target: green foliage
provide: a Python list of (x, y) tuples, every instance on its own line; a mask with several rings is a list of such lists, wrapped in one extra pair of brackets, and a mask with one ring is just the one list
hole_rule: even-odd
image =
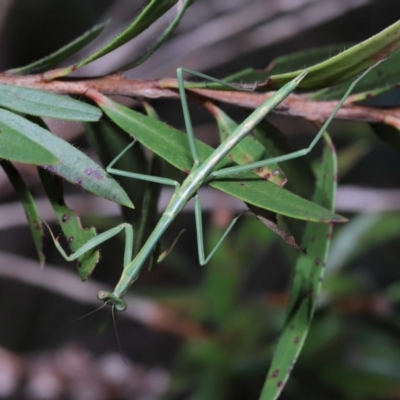
[[(161, 122), (129, 109), (97, 94), (93, 97), (105, 113), (112, 120), (126, 132), (134, 136), (141, 143), (177, 168), (183, 171), (189, 171), (192, 164), (188, 141), (183, 133)], [(239, 174), (240, 181), (227, 179), (210, 182), (210, 186), (214, 187), (257, 207), (263, 208), (279, 214), (299, 219), (326, 222), (344, 222), (345, 218), (330, 212), (295, 195), (267, 181), (258, 179), (254, 181), (253, 174)], [(200, 161), (204, 161), (211, 153), (211, 148), (202, 142), (198, 141), (198, 146)], [(218, 167), (223, 167), (229, 160), (221, 162)]]
[(22, 75), (45, 72), (58, 65), (62, 62), (75, 54), (98, 37), (106, 26), (107, 22), (95, 26), (76, 39), (52, 54), (23, 67), (11, 69), (9, 72), (17, 75)]
[[(155, 21), (172, 7), (178, 0), (151, 0), (149, 3), (141, 13), (127, 28), (99, 50), (95, 52), (81, 61), (75, 64), (65, 68), (63, 68), (51, 74), (47, 74), (47, 79), (53, 79), (57, 77), (61, 77), (67, 75), (109, 53), (133, 39), (150, 26)], [(160, 46), (165, 39), (167, 39), (170, 33), (163, 36), (160, 42), (156, 46), (156, 48)], [(177, 23), (174, 21), (171, 25), (176, 28)], [(148, 57), (143, 57), (142, 62)]]
[(0, 164), (7, 175), (14, 188), (23, 207), (26, 215), (30, 230), (41, 266), (43, 266), (45, 261), (45, 256), (42, 250), (42, 246), (43, 226), (33, 197), (23, 179), (16, 168), (8, 161), (4, 159), (0, 159)]
[[(290, 299), (282, 333), (275, 352), (261, 395), (260, 400), (277, 399), (294, 367), (305, 341), (316, 306), (317, 299), (321, 288), (328, 251), (333, 228), (332, 224), (320, 224), (312, 222), (308, 222), (304, 233), (303, 244), (307, 250), (307, 254), (300, 254), (295, 267)], [(329, 136), (325, 135), (325, 144), (322, 163), (318, 166), (318, 170), (313, 199), (316, 203), (329, 209), (333, 209), (336, 195), (336, 182), (337, 170), (335, 150)]]
[[(190, 389), (194, 399), (230, 399), (233, 387), (243, 378), (246, 396), (263, 400), (277, 399), (288, 382), (288, 390), (293, 391), (313, 369), (313, 358), (317, 351), (329, 353), (329, 344), (339, 346), (341, 340), (349, 346), (356, 344), (363, 356), (354, 368), (348, 368), (345, 379), (340, 373), (346, 356), (342, 354), (325, 368), (319, 379), (346, 394), (343, 398), (360, 399), (366, 396), (387, 397), (398, 389), (398, 364), (392, 354), (398, 351), (389, 330), (380, 327), (378, 335), (382, 340), (382, 369), (376, 372), (371, 342), (376, 338), (370, 330), (362, 331), (359, 338), (349, 337), (343, 317), (331, 313), (329, 302), (317, 304), (318, 297), (338, 301), (346, 296), (364, 291), (344, 271), (349, 263), (361, 257), (372, 248), (395, 238), (400, 226), (398, 214), (361, 215), (354, 218), (340, 230), (332, 244), (333, 256), (327, 261), (333, 225), (348, 220), (334, 212), (337, 177), (335, 150), (329, 136), (325, 132), (322, 158), (314, 174), (310, 161), (304, 158), (277, 163), (257, 170), (208, 182), (210, 186), (245, 202), (255, 214), (272, 221), (288, 237), (294, 237), (304, 251), (296, 252), (285, 243), (275, 244), (276, 235), (253, 221), (246, 220), (219, 249), (211, 263), (205, 267), (202, 283), (196, 291), (188, 290), (175, 298), (175, 307), (186, 312), (194, 323), (214, 326), (202, 341), (191, 339), (185, 343), (176, 366), (176, 375), (172, 391)], [(194, 1), (151, 0), (133, 22), (121, 33), (103, 47), (77, 63), (53, 70), (99, 36), (106, 24), (100, 24), (51, 55), (26, 66), (9, 70), (0, 77), (22, 78), (17, 85), (0, 83), (0, 163), (23, 205), (40, 263), (45, 263), (42, 248), (43, 227), (34, 199), (23, 178), (12, 163), (17, 162), (39, 167), (44, 190), (53, 208), (70, 250), (74, 252), (88, 242), (96, 243), (96, 228), (82, 228), (79, 216), (64, 204), (63, 180), (102, 198), (126, 207), (123, 211), (125, 219), (136, 228), (133, 253), (137, 254), (155, 225), (160, 186), (122, 177), (116, 180), (86, 154), (49, 131), (42, 118), (83, 122), (90, 142), (102, 164), (107, 165), (134, 139), (140, 142), (115, 164), (118, 169), (144, 175), (161, 176), (182, 180), (193, 168), (193, 160), (186, 134), (160, 120), (150, 105), (144, 104), (147, 115), (114, 102), (101, 92), (101, 88), (70, 92), (83, 96), (77, 99), (46, 91), (46, 84), (68, 81), (72, 86), (80, 80), (62, 78), (130, 42), (179, 2), (176, 16), (145, 54), (120, 67), (118, 71), (130, 69), (144, 62), (170, 37)], [(357, 96), (348, 99), (351, 104), (383, 94), (398, 85), (400, 23), (396, 22), (382, 32), (352, 47), (334, 46), (287, 55), (274, 60), (271, 68), (261, 71), (246, 69), (228, 77), (242, 95), (254, 95), (247, 84), (260, 91), (281, 86), (295, 78), (308, 66), (308, 73), (298, 88), (314, 91), (297, 95), (300, 100), (315, 103), (340, 98), (356, 76), (383, 59), (389, 56), (357, 86)], [(284, 253), (294, 264), (293, 280), (286, 312), (264, 304), (258, 296), (241, 301), (241, 286), (253, 256), (251, 249), (254, 242), (263, 247), (284, 245)], [(218, 168), (281, 156), (292, 152), (294, 148), (279, 129), (263, 120), (240, 144), (230, 150)], [(238, 124), (213, 102), (191, 92), (190, 88), (223, 89), (219, 84), (187, 84), (188, 97), (198, 102), (215, 117), (222, 142), (237, 128)], [(80, 280), (87, 280), (99, 261), (99, 248), (94, 247), (77, 259)], [(397, 136), (400, 123), (387, 118), (382, 125), (375, 126), (383, 141), (398, 150)], [(369, 146), (341, 155), (348, 170)], [(196, 140), (201, 163), (209, 157), (213, 149), (202, 141)], [(148, 83), (149, 94), (154, 87), (176, 97), (173, 84), (167, 87), (161, 81)], [(28, 77), (34, 73), (43, 73), (42, 90), (30, 88)], [(387, 290), (388, 298), (397, 303), (399, 282), (395, 282)], [(206, 235), (209, 245), (222, 235), (217, 226)], [(291, 374), (300, 356), (299, 375), (294, 374), (292, 386)], [(246, 379), (254, 373), (258, 377), (257, 385)], [(326, 285), (322, 286), (325, 263), (328, 271)], [(280, 335), (276, 346), (271, 345), (279, 331)], [(158, 242), (153, 258), (160, 254)], [(307, 395), (315, 396), (313, 389), (307, 389)], [(88, 105), (82, 97), (97, 103)], [(175, 169), (165, 168), (163, 160)], [(312, 325), (316, 308), (318, 318)], [(353, 325), (362, 325), (362, 321), (356, 320)], [(392, 323), (398, 331), (398, 320)]]
[(96, 108), (92, 106), (65, 96), (61, 96), (37, 90), (8, 85), (0, 85), (0, 106), (20, 113), (50, 118), (77, 121), (98, 121), (101, 116), (101, 112)]
[[(400, 48), (400, 22), (396, 22), (378, 34), (358, 44), (348, 48), (333, 56), (331, 54), (336, 52), (342, 48), (337, 46), (314, 50), (310, 52), (301, 52), (294, 55), (281, 57), (271, 63), (272, 68), (260, 72), (249, 69), (233, 76), (236, 79), (249, 81), (253, 82), (258, 81), (267, 81), (263, 86), (280, 86), (289, 81), (295, 77), (304, 70), (305, 64), (309, 72), (306, 77), (299, 86), (299, 88), (306, 89), (316, 89), (336, 85), (353, 77), (373, 65), (379, 60), (385, 59)], [(375, 78), (371, 80), (380, 86), (386, 86), (388, 77), (388, 76), (377, 82)], [(381, 72), (376, 72), (377, 76), (382, 77)], [(232, 80), (231, 76), (228, 80)]]

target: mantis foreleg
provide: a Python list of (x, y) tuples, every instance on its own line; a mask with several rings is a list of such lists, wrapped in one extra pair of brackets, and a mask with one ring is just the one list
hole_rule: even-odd
[(49, 226), (45, 223), (47, 226), (52, 237), (56, 247), (65, 260), (69, 261), (73, 261), (77, 259), (82, 255), (88, 251), (96, 247), (119, 233), (123, 230), (125, 230), (126, 241), (125, 245), (124, 258), (124, 265), (128, 265), (132, 258), (134, 233), (131, 225), (127, 223), (123, 223), (117, 226), (99, 234), (94, 237), (88, 241), (76, 251), (68, 255), (63, 248), (59, 242), (57, 237), (55, 238)]

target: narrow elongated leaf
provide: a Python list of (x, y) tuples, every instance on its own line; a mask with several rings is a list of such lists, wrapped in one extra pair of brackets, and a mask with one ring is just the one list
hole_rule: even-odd
[[(241, 165), (264, 159), (271, 158), (271, 156), (268, 152), (254, 137), (255, 136), (249, 134), (236, 146), (230, 151), (227, 157), (237, 164)], [(218, 125), (221, 142), (227, 138), (238, 126), (231, 118), (215, 105), (209, 102), (203, 104), (213, 115), (216, 119)], [(279, 186), (284, 186), (287, 180), (286, 176), (277, 163), (254, 170), (253, 172), (262, 178), (271, 182)]]
[(110, 177), (101, 167), (88, 157), (71, 145), (40, 126), (25, 119), (9, 111), (0, 109), (0, 124), (14, 130), (19, 132), (29, 139), (41, 145), (59, 160), (59, 164), (55, 165), (42, 165), (43, 168), (90, 192), (107, 199), (128, 207), (134, 207), (129, 198), (117, 182)]
[[(332, 224), (320, 224), (308, 221), (304, 237), (303, 245), (308, 253), (300, 255), (296, 264), (288, 308), (283, 330), (276, 349), (261, 395), (259, 400), (273, 400), (278, 398), (288, 379), (303, 346), (311, 323), (322, 281), (332, 229)], [(335, 152), (329, 136), (324, 134), (325, 144), (323, 161), (318, 171), (315, 193), (313, 199), (316, 203), (333, 211), (336, 189), (336, 176), (337, 170)]]
[(58, 162), (57, 158), (50, 152), (43, 147), (38, 143), (28, 138), (18, 131), (6, 125), (0, 121), (0, 158), (7, 160), (30, 164), (40, 165), (47, 164), (57, 164)]
[(166, 41), (172, 34), (176, 28), (179, 24), (182, 18), (188, 7), (193, 4), (194, 0), (184, 0), (183, 4), (180, 7), (176, 16), (163, 33), (153, 45), (148, 49), (144, 55), (140, 57), (118, 69), (120, 71), (125, 71), (133, 68), (139, 65), (145, 61)]
[[(64, 202), (63, 188), (61, 179), (42, 170), (38, 170), (44, 188), (55, 213), (66, 240), (72, 252), (76, 251), (89, 240), (97, 235), (95, 228), (83, 228), (79, 216), (72, 210), (67, 207)], [(99, 250), (95, 248), (78, 257), (77, 266), (79, 275), (82, 281), (86, 280), (92, 273), (99, 259)]]
[(268, 81), (269, 76), (286, 73), (292, 71), (302, 69), (309, 67), (322, 62), (340, 53), (351, 45), (333, 45), (300, 51), (279, 57), (275, 59), (263, 70), (256, 70), (252, 68), (247, 68), (243, 70), (224, 78), (225, 81), (232, 82), (250, 83)]
[[(132, 143), (132, 139), (127, 135), (117, 126), (106, 117), (97, 123), (85, 123), (86, 132), (90, 143), (104, 166), (108, 166), (126, 147)], [(135, 209), (123, 207), (122, 212), (125, 220), (134, 225), (136, 221), (140, 218), (143, 195), (146, 185), (145, 181), (115, 175), (113, 176), (124, 190), (135, 205)], [(125, 171), (146, 174), (148, 173), (148, 163), (144, 154), (143, 147), (138, 143), (126, 153), (114, 164), (113, 168)]]
[[(315, 178), (311, 168), (310, 163), (306, 157), (302, 157), (281, 162), (280, 166), (283, 170), (287, 178), (287, 182), (284, 188), (296, 194), (303, 198), (311, 199), (313, 194)], [(266, 148), (272, 157), (276, 157), (293, 152), (300, 149), (294, 147), (283, 134), (274, 126), (264, 119), (254, 130), (254, 135), (258, 141)], [(295, 238), (298, 242), (302, 239), (305, 227), (303, 222), (298, 220), (284, 218), (284, 224)], [(283, 222), (281, 216), (278, 219), (281, 225)]]
[[(314, 177), (309, 163), (305, 157), (299, 157), (301, 158), (292, 159), (281, 163), (280, 166), (283, 170), (287, 179), (287, 183), (285, 184), (285, 188), (305, 198), (311, 198), (313, 193)], [(254, 129), (254, 135), (258, 142), (264, 146), (267, 150), (271, 157), (275, 157), (290, 153), (299, 150), (288, 141), (284, 134), (268, 121), (264, 120)]]
[[(86, 94), (91, 97), (115, 123), (128, 133), (135, 136), (138, 141), (179, 169), (189, 173), (193, 163), (186, 135), (179, 131), (159, 121), (136, 112), (114, 102), (97, 92), (91, 90)], [(281, 188), (250, 173), (244, 173), (233, 177), (210, 182), (211, 186), (253, 205), (270, 210), (276, 213), (300, 219), (322, 222), (345, 222), (346, 219)], [(203, 142), (197, 141), (200, 160), (205, 160), (213, 150)], [(218, 167), (225, 165), (229, 162), (226, 158), (220, 163)]]
[(101, 112), (98, 108), (80, 101), (71, 98), (67, 96), (63, 96), (34, 89), (21, 87), (17, 86), (0, 84), (0, 106), (22, 113), (43, 117), (76, 121), (98, 121), (101, 116)]
[(94, 40), (103, 30), (107, 26), (108, 22), (104, 22), (95, 26), (76, 39), (61, 48), (55, 52), (37, 61), (23, 67), (12, 69), (6, 72), (17, 75), (25, 75), (35, 73), (39, 73), (47, 71), (56, 66), (63, 61), (72, 56)]
[[(308, 68), (308, 74), (301, 82), (298, 87), (305, 89), (312, 89), (330, 86), (343, 82), (358, 74), (387, 57), (400, 48), (400, 21), (397, 22), (370, 38), (354, 46), (327, 60)], [(268, 84), (273, 85), (280, 86), (299, 75), (303, 69), (292, 72), (270, 76)]]
[[(374, 96), (397, 86), (400, 80), (400, 51), (397, 51), (378, 66), (365, 77), (357, 86), (356, 92), (363, 94), (363, 98), (360, 97), (358, 101)], [(346, 91), (351, 81), (347, 81), (332, 88), (323, 89), (306, 96), (313, 100), (332, 100), (341, 98)]]
[(46, 74), (46, 78), (50, 80), (59, 77), (64, 76), (90, 63), (120, 47), (137, 36), (151, 25), (155, 21), (165, 13), (173, 6), (177, 3), (178, 0), (151, 0), (137, 18), (122, 32), (106, 44), (106, 45), (83, 60), (71, 66), (52, 71), (48, 74)]
[(4, 160), (0, 160), (0, 164), (7, 175), (16, 192), (23, 207), (34, 242), (41, 266), (44, 266), (45, 258), (42, 248), (43, 226), (33, 197), (23, 179), (16, 168), (11, 163)]
[[(336, 46), (327, 48), (318, 49), (308, 55), (308, 51), (278, 58), (270, 63), (264, 71), (248, 69), (227, 77), (229, 82), (256, 83), (256, 89), (270, 88), (271, 86), (280, 87), (294, 78), (307, 68), (309, 74), (298, 84), (298, 89), (318, 89), (336, 85), (349, 79), (362, 72), (379, 61), (388, 57), (400, 48), (400, 21), (397, 22), (372, 37), (333, 56), (330, 56), (340, 51), (340, 47)], [(192, 87), (203, 87), (227, 90), (220, 85), (197, 84)], [(325, 89), (320, 96), (332, 98)], [(341, 89), (334, 97), (340, 97)], [(377, 78), (370, 78), (377, 83)], [(286, 72), (289, 68), (292, 72)], [(326, 59), (323, 61), (324, 55)]]

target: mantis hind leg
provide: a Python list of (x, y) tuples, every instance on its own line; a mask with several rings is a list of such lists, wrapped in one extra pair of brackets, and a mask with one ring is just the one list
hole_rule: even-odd
[(199, 261), (200, 265), (206, 265), (211, 258), (219, 247), (225, 238), (232, 229), (238, 220), (243, 214), (244, 212), (241, 213), (232, 220), (228, 227), (223, 234), (214, 248), (213, 248), (208, 256), (205, 256), (204, 243), (203, 233), (202, 216), (201, 204), (200, 199), (198, 195), (195, 196), (195, 213), (196, 227), (197, 237), (198, 253)]
[(212, 77), (193, 70), (182, 68), (177, 68), (177, 79), (179, 92), (181, 100), (182, 109), (184, 117), (186, 131), (187, 133), (189, 144), (190, 149), (195, 165), (198, 165), (200, 161), (199, 158), (191, 120), (186, 97), (185, 86), (183, 76), (184, 71), (190, 74), (207, 80), (214, 83), (221, 84), (227, 87), (231, 88), (235, 90), (247, 90), (238, 87), (229, 83)]
[(217, 171), (213, 171), (210, 175), (209, 181), (215, 178), (225, 177), (236, 173), (248, 171), (270, 165), (274, 163), (277, 163), (293, 159), (304, 156), (310, 153), (338, 112), (359, 81), (365, 77), (372, 69), (376, 67), (377, 63), (372, 66), (365, 71), (352, 82), (330, 115), (320, 129), (308, 147), (294, 152), (264, 160), (254, 162), (243, 165), (224, 168)]

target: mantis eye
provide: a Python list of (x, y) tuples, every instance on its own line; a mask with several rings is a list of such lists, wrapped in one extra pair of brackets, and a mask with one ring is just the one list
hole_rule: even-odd
[(118, 311), (124, 311), (127, 307), (127, 306), (124, 300), (114, 295), (113, 293), (105, 291), (99, 291), (97, 296), (99, 300), (101, 300), (110, 305), (114, 307)]

